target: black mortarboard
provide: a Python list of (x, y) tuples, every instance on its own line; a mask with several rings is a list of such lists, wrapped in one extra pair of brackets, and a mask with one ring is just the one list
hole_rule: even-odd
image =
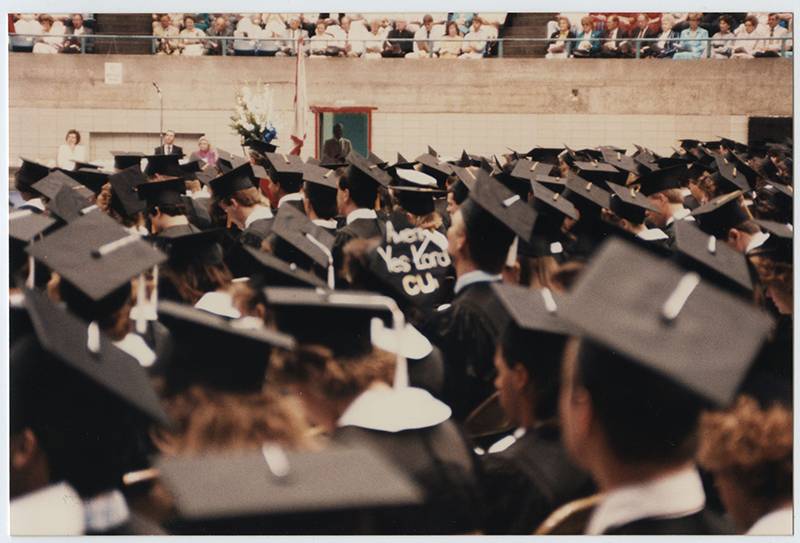
[(715, 164), (718, 154), (710, 150), (706, 146), (700, 145), (694, 149), (694, 154), (696, 157), (696, 161), (703, 165), (707, 166), (711, 166)]
[(209, 166), (204, 169), (196, 174), (195, 178), (199, 181), (204, 185), (209, 185), (210, 181), (217, 177), (221, 172), (214, 166)]
[(65, 173), (91, 190), (97, 196), (102, 190), (102, 188), (108, 181), (109, 176), (112, 172), (107, 171), (95, 168), (91, 169), (83, 169)]
[(48, 203), (48, 208), (51, 213), (65, 222), (70, 222), (97, 208), (69, 187), (62, 185), (58, 192)]
[(82, 184), (72, 178), (61, 171), (56, 170), (32, 185), (33, 189), (50, 199), (53, 199), (63, 185), (77, 192), (82, 198), (87, 199), (96, 194)]
[(755, 191), (757, 180), (759, 175), (747, 162), (747, 156), (734, 152), (730, 152), (731, 157), (730, 161), (737, 167), (738, 171), (746, 177), (750, 189)]
[(469, 194), (471, 190), (473, 190), (479, 179), (484, 179), (488, 177), (487, 173), (477, 168), (465, 168), (453, 165), (452, 170), (457, 178), (451, 185), (449, 191), (453, 193), (454, 199), (457, 204), (462, 204)]
[(322, 167), (314, 164), (306, 163), (303, 170), (303, 181), (334, 190), (338, 190), (338, 175), (336, 174), (336, 170)]
[(285, 452), (280, 448), (266, 443), (262, 449), (251, 452), (218, 453), (195, 457), (175, 458), (164, 456), (157, 460), (156, 467), (174, 499), (177, 518), (167, 525), (171, 533), (232, 535), (341, 534), (374, 534), (376, 518), (390, 517), (395, 508), (419, 505), (424, 501), (424, 493), (410, 478), (388, 462), (385, 456), (363, 446), (353, 447), (329, 446), (320, 451)]
[(572, 325), (561, 319), (558, 313), (558, 305), (563, 297), (554, 295), (548, 290), (537, 290), (517, 285), (494, 283), (491, 288), (514, 324), (522, 330), (560, 335), (571, 335), (577, 331)]
[(25, 244), (29, 243), (40, 234), (43, 234), (58, 222), (54, 219), (44, 214), (36, 213), (31, 210), (9, 210), (8, 218), (9, 222), (9, 237)]
[(46, 177), (50, 172), (50, 168), (44, 165), (32, 160), (20, 157), (22, 162), (20, 168), (15, 174), (15, 182), (17, 190), (23, 190), (28, 191), (34, 183)]
[(421, 166), (421, 171), (435, 178), (439, 184), (440, 188), (445, 186), (446, 179), (453, 174), (453, 165), (441, 160), (435, 156), (430, 154), (423, 154), (415, 159)]
[(692, 139), (681, 139), (680, 142), (681, 148), (682, 148), (688, 151), (700, 145), (701, 145), (702, 142)]
[(793, 263), (793, 230), (788, 225), (772, 221), (762, 220), (754, 221), (765, 231), (769, 234), (769, 238), (760, 246), (751, 251), (747, 256), (765, 256), (776, 261), (789, 263)]
[(610, 202), (610, 210), (620, 217), (636, 224), (644, 223), (645, 219), (645, 213), (647, 210), (657, 212), (657, 210), (642, 193), (632, 188), (615, 185), (610, 186), (613, 192)]
[(333, 169), (337, 169), (341, 167), (346, 167), (348, 163), (340, 162), (333, 158), (326, 155), (323, 155), (322, 159), (319, 162), (319, 166), (326, 168)]
[(373, 164), (377, 165), (384, 170), (388, 163), (388, 162), (384, 161), (370, 150), (368, 152), (367, 159)]
[(738, 191), (717, 197), (694, 210), (691, 214), (695, 219), (702, 230), (719, 238), (727, 241), (729, 230), (752, 218), (742, 203), (740, 197), (744, 192)]
[(214, 229), (171, 236), (159, 236), (156, 240), (157, 246), (168, 254), (170, 262), (182, 267), (191, 264), (202, 266), (207, 265), (218, 266), (223, 264), (224, 253), (220, 243), (221, 235), (224, 229)]
[(203, 171), (207, 164), (205, 160), (198, 158), (179, 165), (185, 179), (196, 179), (197, 173)]
[(699, 397), (725, 407), (732, 402), (754, 359), (773, 327), (773, 319), (752, 305), (703, 281), (695, 272), (687, 272), (676, 265), (625, 242), (613, 239), (606, 243), (595, 256), (589, 267), (583, 271), (567, 297), (560, 303), (561, 317), (581, 329), (583, 337), (632, 362), (647, 368), (666, 379), (681, 385)]
[(745, 256), (741, 253), (732, 248), (717, 242), (716, 238), (703, 232), (691, 221), (676, 221), (675, 228), (675, 239), (672, 253), (678, 263), (688, 269), (694, 270), (709, 281), (734, 292), (745, 293), (752, 291), (752, 281)]
[(576, 154), (573, 150), (566, 146), (558, 155), (559, 160), (563, 162), (571, 167), (573, 167), (575, 163), (578, 158)]
[(686, 166), (677, 165), (670, 167), (656, 170), (643, 174), (637, 181), (640, 185), (640, 190), (646, 197), (665, 190), (676, 189), (681, 189), (680, 179), (685, 176)]
[(611, 193), (601, 187), (601, 186), (586, 180), (570, 172), (569, 172), (566, 179), (566, 190), (562, 193), (562, 197), (569, 199), (581, 213), (598, 214), (600, 209), (609, 209)]
[(391, 168), (398, 168), (411, 169), (416, 165), (416, 161), (409, 161), (406, 159), (398, 152), (397, 155), (397, 159), (395, 163), (388, 166)]
[[(491, 178), (487, 178), (478, 183), (461, 206), (461, 211), (470, 237), (482, 238), (488, 240), (497, 239), (497, 244), (491, 248), (500, 252), (506, 252), (515, 235), (519, 236), (521, 240), (525, 242), (529, 241), (536, 218), (536, 212), (517, 195), (497, 181)], [(489, 250), (488, 245), (484, 249)]]
[(391, 176), (376, 165), (371, 163), (364, 157), (355, 151), (351, 151), (346, 158), (347, 167), (346, 174), (347, 179), (352, 183), (357, 186), (377, 184), (387, 187), (391, 181)]
[(585, 180), (605, 186), (612, 184), (624, 185), (628, 176), (627, 172), (621, 172), (612, 165), (601, 162), (592, 161), (588, 162), (575, 161), (574, 166), (579, 172), (579, 176)]
[(775, 179), (778, 173), (778, 168), (769, 155), (759, 159), (763, 171), (765, 176), (770, 180)]
[(267, 156), (270, 162), (269, 173), (270, 178), (275, 182), (280, 184), (285, 191), (290, 193), (299, 191), (303, 182), (303, 177), (305, 170), (305, 165), (299, 156), (274, 153), (269, 153)]
[(141, 158), (147, 159), (147, 164), (143, 172), (149, 177), (153, 177), (157, 174), (169, 177), (182, 177), (184, 174), (180, 166), (179, 161), (182, 155), (173, 154), (167, 155), (146, 155)]
[(553, 211), (557, 213), (557, 218), (562, 221), (564, 216), (574, 220), (579, 218), (574, 204), (566, 198), (562, 197), (560, 193), (554, 192), (544, 185), (534, 181), (531, 183), (532, 187), (533, 196), (529, 202), (532, 207), (543, 215), (552, 215)]
[(543, 175), (549, 175), (552, 171), (553, 166), (548, 163), (523, 159), (517, 161), (512, 170), (510, 175), (519, 179), (530, 181), (534, 180), (536, 176)]
[(167, 360), (161, 362), (170, 388), (179, 389), (192, 384), (201, 383), (218, 389), (238, 391), (258, 391), (262, 389), (272, 347), (291, 349), (295, 346), (292, 336), (266, 329), (255, 330), (238, 327), (231, 320), (182, 304), (163, 300), (158, 303), (158, 319), (170, 332), (173, 350)]
[(145, 176), (137, 164), (133, 164), (117, 173), (110, 175), (108, 180), (111, 184), (112, 196), (111, 204), (121, 215), (129, 217), (143, 211), (147, 208), (147, 203), (139, 198), (137, 187), (147, 182)]
[(71, 159), (69, 160), (74, 163), (73, 171), (76, 171), (82, 169), (101, 169), (101, 167), (97, 165), (88, 162)]
[(720, 143), (730, 151), (734, 151), (740, 153), (747, 153), (749, 150), (749, 146), (746, 145), (727, 138), (721, 138)]
[(287, 262), (276, 256), (260, 250), (245, 246), (244, 250), (251, 256), (254, 266), (250, 278), (255, 284), (260, 286), (301, 287), (308, 287), (328, 289), (329, 285), (312, 272), (304, 270), (295, 264)]
[(536, 175), (532, 181), (534, 181), (548, 188), (553, 191), (561, 193), (566, 189), (566, 182), (565, 178), (556, 177), (548, 175)]
[(440, 196), (445, 193), (439, 190), (436, 179), (422, 172), (416, 170), (400, 169), (394, 171), (399, 181), (400, 185), (391, 187), (400, 206), (406, 211), (418, 216), (423, 216), (435, 212), (434, 196)]
[(634, 144), (637, 150), (633, 156), (634, 159), (639, 166), (640, 173), (644, 173), (658, 169), (657, 161), (659, 157), (651, 151), (641, 146)]
[(624, 150), (618, 150), (608, 146), (601, 147), (603, 159), (604, 161), (619, 170), (631, 173), (638, 173), (636, 162), (633, 157), (626, 155)]
[(305, 288), (284, 288), (268, 287), (262, 290), (268, 307), (274, 310), (279, 329), (294, 336), (299, 345), (319, 344), (330, 348), (336, 357), (353, 357), (372, 352), (373, 348), (371, 340), (371, 323), (373, 318), (378, 317), (390, 324), (392, 319), (390, 310), (382, 303), (376, 303), (375, 298), (385, 299), (368, 292), (351, 293)]
[(25, 289), (25, 302), (39, 342), (44, 350), (87, 379), (95, 383), (149, 418), (166, 427), (171, 427), (171, 422), (152, 386), (146, 373), (136, 359), (117, 348), (107, 336), (100, 336), (97, 342), (89, 341), (87, 324), (49, 300), (44, 293)]
[(559, 156), (563, 149), (564, 148), (549, 148), (537, 147), (530, 150), (525, 156), (531, 160), (553, 165), (556, 166), (559, 164)]
[(720, 177), (732, 185), (735, 190), (749, 191), (751, 188), (748, 178), (744, 172), (740, 170), (739, 165), (722, 157), (716, 157), (716, 163)]
[(94, 212), (77, 219), (28, 248), (28, 253), (67, 280), (91, 300), (98, 301), (122, 286), (140, 273), (166, 260), (166, 255), (147, 242), (139, 234), (132, 234), (105, 214)]
[(254, 150), (263, 154), (270, 153), (274, 153), (278, 147), (276, 145), (264, 141), (251, 139), (244, 142), (244, 146), (246, 146)]
[(233, 193), (238, 191), (248, 189), (258, 185), (258, 181), (254, 169), (249, 163), (245, 163), (237, 167), (224, 173), (220, 176), (209, 181), (209, 185), (215, 197), (222, 199), (226, 198)]
[(141, 159), (145, 156), (140, 152), (139, 152), (110, 151), (114, 158), (114, 168), (118, 170), (123, 170), (135, 165), (140, 168)]
[[(334, 236), (324, 229), (316, 225), (304, 214), (292, 206), (283, 205), (277, 212), (271, 231), (284, 242), (289, 244), (291, 248), (282, 248), (278, 242), (272, 247), (274, 255), (290, 263), (294, 263), (305, 269), (311, 266), (304, 265), (306, 261), (313, 262), (324, 268), (328, 267), (332, 262), (331, 252), (334, 244)], [(303, 255), (300, 259), (294, 257)]]
[(185, 182), (181, 179), (170, 179), (172, 180), (144, 183), (140, 184), (136, 187), (138, 198), (145, 201), (148, 209), (158, 206), (175, 205), (179, 205), (183, 203), (182, 196), (185, 192)]

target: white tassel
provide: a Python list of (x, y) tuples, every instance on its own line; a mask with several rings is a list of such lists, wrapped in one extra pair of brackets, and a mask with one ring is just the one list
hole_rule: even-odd
[(519, 237), (516, 235), (509, 249), (506, 262), (506, 267), (513, 267), (517, 262), (518, 247), (519, 241)]
[(29, 289), (33, 289), (35, 284), (35, 261), (33, 256), (29, 256), (28, 259), (29, 270), (28, 275), (26, 281), (26, 287)]
[(87, 347), (89, 351), (95, 354), (100, 354), (100, 330), (97, 321), (92, 321), (89, 325), (87, 333)]
[(699, 285), (701, 281), (700, 277), (697, 273), (691, 272), (684, 275), (678, 283), (673, 291), (665, 302), (662, 308), (662, 318), (668, 322), (672, 321), (677, 317), (695, 288)]
[(147, 329), (147, 320), (145, 316), (145, 306), (146, 286), (144, 273), (141, 273), (138, 280), (136, 311), (136, 330), (140, 335), (145, 333)]
[(333, 263), (332, 253), (325, 245), (320, 242), (310, 234), (306, 233), (306, 238), (322, 251), (326, 256), (328, 260), (328, 285), (331, 290), (333, 290), (335, 286), (335, 275)]

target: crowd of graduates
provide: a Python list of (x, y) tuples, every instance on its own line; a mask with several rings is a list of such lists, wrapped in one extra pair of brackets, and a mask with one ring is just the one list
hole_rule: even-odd
[(252, 140), (246, 158), (219, 149), (215, 165), (174, 154), (114, 153), (114, 172), (77, 161), (74, 169), (51, 168), (23, 157), (9, 208), (10, 398), (10, 525), (12, 535), (125, 534), (792, 534), (793, 141), (686, 141), (668, 157), (636, 145), (635, 153), (611, 146), (580, 150), (539, 147), (498, 157), (442, 157), (432, 148), (411, 161), (398, 154), (394, 163), (352, 151), (342, 159), (305, 160)]

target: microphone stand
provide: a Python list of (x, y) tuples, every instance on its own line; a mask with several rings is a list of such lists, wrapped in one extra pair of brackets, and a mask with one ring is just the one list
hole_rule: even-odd
[(160, 103), (160, 146), (164, 147), (163, 146), (164, 137), (163, 124), (163, 97), (160, 88), (154, 81), (153, 84), (155, 87), (157, 89)]

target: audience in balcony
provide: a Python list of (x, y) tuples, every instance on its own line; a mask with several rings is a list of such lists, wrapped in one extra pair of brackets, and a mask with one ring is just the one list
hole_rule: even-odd
[(442, 38), (438, 45), (440, 58), (457, 58), (461, 52), (463, 38), (460, 33), (458, 24), (454, 21), (450, 21), (447, 25), (447, 33)]
[(472, 20), (475, 15), (474, 13), (451, 13), (448, 18), (448, 22), (456, 22), (458, 26), (459, 33), (463, 36), (469, 33), (470, 28), (472, 23)]
[(600, 46), (600, 31), (593, 30), (594, 24), (591, 17), (586, 16), (581, 19), (582, 32), (575, 37), (579, 40), (573, 52), (573, 57), (578, 58), (590, 58), (596, 56)]
[(462, 53), (459, 58), (468, 58), (479, 59), (484, 57), (487, 53), (488, 41), (489, 38), (486, 30), (482, 28), (483, 22), (479, 15), (475, 15), (472, 20), (472, 27), (470, 31), (464, 38), (462, 45)]
[(325, 20), (320, 18), (317, 22), (315, 35), (310, 38), (309, 43), (309, 55), (312, 57), (316, 57), (325, 56), (328, 48), (329, 44), (333, 44), (335, 40), (333, 35), (327, 31), (328, 26)]
[[(93, 34), (93, 30), (84, 25), (84, 19), (82, 14), (76, 13), (71, 16), (72, 25), (65, 29), (65, 33), (75, 36), (67, 39), (61, 51), (63, 53), (81, 53), (81, 38), (78, 36), (87, 36)], [(95, 45), (93, 39), (89, 38), (85, 38), (85, 44), (84, 45), (86, 53), (93, 53)]]
[[(623, 56), (628, 57), (634, 57), (636, 52), (637, 40), (654, 39), (658, 37), (659, 32), (652, 27), (652, 22), (648, 13), (639, 13), (636, 19), (637, 25), (630, 30), (629, 41), (623, 43), (621, 47)], [(639, 41), (638, 45), (641, 57), (645, 47), (649, 46), (653, 42)]]
[(707, 47), (707, 41), (702, 41), (709, 37), (707, 30), (700, 27), (703, 17), (703, 13), (690, 13), (689, 18), (689, 28), (685, 29), (681, 32), (681, 38), (677, 46), (678, 50), (673, 57), (675, 59), (697, 59), (702, 57)]
[(34, 39), (33, 53), (56, 53), (60, 52), (64, 44), (65, 38), (61, 37), (65, 34), (65, 25), (60, 21), (55, 21), (51, 15), (47, 14), (41, 14), (38, 18), (41, 29), (42, 35)]
[(282, 37), (285, 39), (280, 43), (279, 50), (275, 56), (296, 56), (298, 51), (298, 41), (302, 36), (303, 42), (302, 51), (305, 52), (308, 46), (309, 38), (308, 32), (301, 28), (301, 18), (299, 14), (294, 14), (289, 17), (289, 27), (283, 32)]
[[(443, 36), (444, 32), (444, 25), (435, 25), (433, 16), (427, 13), (423, 18), (421, 26), (414, 35), (413, 52), (406, 55), (406, 58), (425, 58), (438, 56), (438, 41), (428, 41), (431, 40), (437, 40)], [(434, 52), (431, 56), (431, 48)]]
[(568, 18), (563, 16), (559, 16), (558, 21), (559, 29), (552, 33), (545, 58), (549, 59), (558, 58), (568, 58), (567, 47), (567, 42), (564, 40), (575, 38), (575, 36), (570, 29), (570, 22)]
[(203, 43), (200, 38), (205, 36), (204, 32), (194, 26), (194, 16), (186, 16), (184, 19), (184, 28), (179, 34), (183, 39), (179, 41), (178, 46), (182, 54), (189, 56), (199, 56), (203, 55), (204, 49)]
[[(781, 55), (782, 40), (778, 39), (768, 39), (761, 42), (761, 46), (758, 51), (754, 53), (754, 57), (777, 57)], [(769, 38), (780, 38), (788, 35), (788, 30), (780, 25), (780, 17), (778, 13), (770, 13), (768, 16), (767, 27), (764, 31)]]
[(726, 14), (719, 17), (719, 23), (720, 31), (712, 36), (715, 41), (711, 41), (712, 53), (712, 58), (730, 58), (734, 50), (734, 42), (732, 40), (735, 36), (731, 29), (734, 23), (732, 16)]
[(656, 42), (652, 42), (642, 49), (642, 57), (665, 58), (671, 58), (677, 50), (677, 41), (679, 34), (673, 30), (675, 19), (670, 13), (664, 13), (661, 18), (661, 31)]
[(177, 28), (171, 24), (171, 19), (169, 14), (162, 14), (159, 21), (160, 24), (153, 30), (153, 36), (161, 38), (156, 41), (156, 48), (157, 54), (164, 55), (170, 55), (179, 50), (179, 40), (173, 39), (164, 39), (170, 37), (175, 37), (179, 36), (179, 32)]
[(413, 52), (413, 42), (409, 40), (414, 39), (414, 33), (407, 29), (407, 22), (402, 15), (398, 15), (395, 20), (395, 28), (389, 31), (382, 55), (384, 57), (405, 57), (406, 54)]
[(620, 17), (614, 14), (608, 16), (605, 23), (605, 27), (601, 34), (601, 44), (598, 56), (604, 58), (619, 58), (622, 54), (622, 44), (626, 41), (629, 36), (628, 31), (620, 27)]
[[(233, 30), (229, 27), (227, 18), (223, 16), (218, 16), (210, 27), (206, 31), (206, 35), (210, 37), (233, 37)], [(205, 40), (204, 44), (206, 55), (221, 55), (224, 47), (226, 48), (226, 55), (234, 55), (233, 40), (224, 40), (224, 45), (222, 40)]]
[(366, 35), (365, 49), (364, 58), (382, 58), (383, 47), (389, 31), (382, 25), (382, 19), (376, 18), (369, 22), (370, 31)]
[(755, 40), (751, 38), (761, 38), (766, 37), (766, 33), (761, 29), (756, 16), (751, 14), (746, 17), (744, 24), (739, 26), (735, 32), (736, 38), (741, 38), (734, 42), (734, 49), (733, 58), (753, 58), (755, 54), (761, 50), (762, 46), (762, 40)]

